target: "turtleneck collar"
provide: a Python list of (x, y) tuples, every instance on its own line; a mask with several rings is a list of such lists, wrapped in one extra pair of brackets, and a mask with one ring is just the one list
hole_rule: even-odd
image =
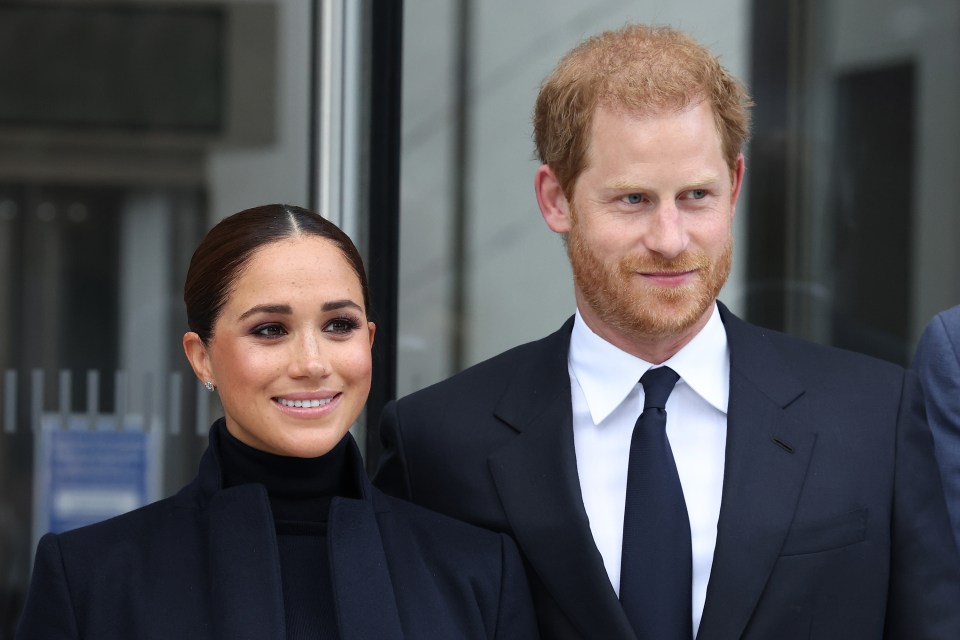
[(215, 426), (219, 433), (223, 488), (258, 482), (266, 488), (275, 521), (279, 532), (295, 533), (301, 528), (306, 533), (314, 532), (315, 526), (326, 522), (330, 502), (334, 496), (361, 497), (362, 492), (351, 464), (350, 437), (346, 436), (325, 455), (314, 458), (288, 457), (262, 451), (245, 444), (229, 433), (224, 421), (220, 420)]

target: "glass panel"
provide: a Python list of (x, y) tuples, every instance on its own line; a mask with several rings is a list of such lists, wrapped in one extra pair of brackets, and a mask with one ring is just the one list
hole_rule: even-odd
[(691, 0), (680, 2), (609, 2), (587, 8), (576, 2), (493, 2), (406, 0), (405, 9), (402, 209), (398, 359), (398, 394), (409, 393), (512, 346), (550, 333), (573, 309), (569, 268), (560, 242), (544, 227), (534, 199), (530, 111), (539, 83), (560, 56), (584, 36), (634, 20), (672, 24), (688, 31), (719, 54), (724, 64), (747, 83), (756, 100), (754, 136), (747, 153), (747, 183), (736, 217), (734, 271), (720, 298), (747, 319), (803, 337), (907, 363), (918, 335), (935, 311), (960, 303), (960, 216), (949, 189), (960, 169), (960, 4), (952, 0), (913, 3), (902, 0), (823, 0), (781, 3)]
[[(539, 84), (566, 51), (587, 35), (639, 19), (682, 26), (713, 48), (733, 72), (744, 79), (748, 55), (748, 2), (744, 0), (698, 0), (583, 3), (576, 0), (488, 1), (405, 0), (400, 274), (398, 356), (398, 395), (406, 394), (517, 344), (547, 335), (559, 327), (574, 310), (570, 270), (562, 243), (543, 223), (533, 192), (533, 177), (536, 169), (531, 138), (531, 112)], [(723, 298), (736, 309), (741, 304), (743, 276), (737, 263)], [(740, 202), (737, 234), (748, 216), (747, 203)]]
[(181, 291), (189, 259), (202, 234), (217, 219), (246, 207), (269, 202), (307, 203), (309, 194), (311, 26), (314, 15), (311, 0), (199, 3), (183, 0), (160, 3), (0, 3), (0, 584), (0, 638), (10, 638), (25, 595), (36, 538), (45, 531), (67, 529), (134, 508), (175, 491), (193, 477), (210, 422), (221, 411), (189, 370), (180, 345), (185, 323)]
[[(754, 146), (770, 150), (779, 134), (781, 155), (766, 156), (754, 188), (785, 182), (787, 186), (780, 194), (765, 193), (764, 201), (780, 201), (764, 213), (786, 221), (782, 249), (767, 246), (769, 261), (751, 265), (751, 279), (761, 282), (764, 267), (785, 274), (778, 294), (785, 303), (782, 328), (793, 334), (875, 355), (902, 364), (909, 364), (918, 335), (935, 312), (960, 303), (960, 213), (949, 188), (960, 172), (960, 5), (953, 0), (933, 0), (919, 4), (893, 0), (822, 0), (806, 3), (779, 37), (794, 43), (781, 94), (789, 116), (784, 129), (765, 131), (755, 139)], [(780, 105), (758, 100), (757, 113), (769, 115)], [(755, 55), (768, 57), (769, 51), (762, 47)]]

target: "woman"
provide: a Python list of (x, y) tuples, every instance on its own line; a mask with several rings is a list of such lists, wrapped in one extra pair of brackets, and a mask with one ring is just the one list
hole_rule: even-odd
[(379, 493), (367, 480), (357, 446), (348, 432), (364, 405), (370, 388), (374, 324), (367, 319), (369, 304), (365, 273), (357, 249), (340, 229), (316, 214), (297, 207), (269, 205), (240, 212), (220, 222), (207, 235), (192, 257), (184, 292), (189, 328), (182, 345), (195, 373), (207, 388), (219, 393), (225, 416), (213, 425), (197, 478), (176, 495), (114, 519), (58, 535), (46, 534), (39, 543), (32, 581), (17, 638), (163, 639), (436, 638), (536, 638), (531, 602), (517, 551), (508, 538), (449, 519)]

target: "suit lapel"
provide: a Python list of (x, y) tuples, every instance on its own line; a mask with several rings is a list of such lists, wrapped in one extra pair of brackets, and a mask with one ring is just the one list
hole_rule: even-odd
[(216, 626), (216, 637), (225, 640), (281, 640), (286, 638), (284, 609), (279, 571), (279, 560), (275, 533), (265, 490), (260, 485), (242, 485), (213, 493), (208, 508), (208, 543), (210, 567), (210, 589), (213, 609), (212, 618)]
[[(792, 520), (817, 434), (795, 416), (790, 407), (805, 391), (759, 329), (743, 323), (719, 304), (731, 348), (731, 372), (725, 471), (717, 543), (698, 640), (741, 636), (762, 593)], [(497, 407), (496, 415), (519, 432), (516, 438), (489, 459), (492, 475), (515, 536), (535, 572), (560, 607), (585, 637), (634, 638), (593, 541), (580, 492), (573, 441), (567, 356), (571, 321), (543, 342), (540, 357), (517, 371), (514, 381)]]
[(513, 382), (496, 409), (496, 415), (519, 432), (516, 438), (490, 457), (490, 467), (502, 503), (516, 540), (542, 583), (575, 627), (585, 636), (616, 639), (634, 637), (604, 568), (601, 556), (594, 542), (580, 492), (572, 432), (572, 413), (567, 358), (572, 319), (562, 329), (543, 341), (540, 356), (518, 370)]
[(798, 420), (790, 407), (805, 391), (761, 332), (733, 316), (721, 305), (721, 314), (727, 333), (730, 350), (731, 370), (725, 469), (717, 541), (698, 640), (741, 637), (757, 604), (790, 527), (816, 439), (816, 433)]

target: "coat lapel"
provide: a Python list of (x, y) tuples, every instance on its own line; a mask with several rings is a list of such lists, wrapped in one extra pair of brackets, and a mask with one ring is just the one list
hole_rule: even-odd
[(517, 437), (489, 458), (490, 466), (499, 495), (516, 540), (540, 580), (576, 628), (585, 636), (615, 639), (634, 637), (604, 568), (602, 558), (594, 542), (581, 496), (573, 441), (570, 387), (567, 363), (572, 318), (562, 329), (543, 341), (540, 357), (518, 370), (512, 384), (496, 409), (496, 416), (518, 431)]
[(332, 583), (335, 596), (340, 636), (343, 640), (363, 640), (369, 638), (388, 640), (403, 640), (402, 627), (377, 521), (370, 501), (336, 498), (332, 503), (329, 517), (328, 540)]
[[(216, 638), (223, 640), (283, 640), (287, 638), (278, 546), (267, 492), (261, 484), (248, 484), (221, 489), (218, 434), (217, 427), (211, 430), (210, 445), (202, 460), (198, 478), (200, 495), (209, 500), (205, 514), (211, 581), (209, 587)], [(336, 498), (332, 501), (328, 521), (328, 543), (331, 578), (341, 639), (346, 640), (403, 640), (400, 619), (372, 502), (368, 498), (369, 488), (359, 451), (351, 439), (350, 450), (351, 462), (356, 471), (362, 499)]]
[(757, 604), (790, 527), (816, 439), (816, 433), (800, 422), (791, 410), (791, 406), (804, 392), (803, 386), (792, 374), (760, 330), (737, 319), (721, 305), (721, 315), (726, 328), (730, 350), (731, 370), (725, 469), (717, 541), (698, 640), (738, 637), (742, 635)]
[[(279, 569), (280, 565), (273, 522), (265, 489), (259, 485), (242, 485), (217, 492), (211, 497), (208, 509), (208, 542), (211, 583), (212, 618), (216, 626), (216, 638), (223, 640), (282, 640), (286, 638), (284, 607)], [(262, 508), (251, 509), (251, 505), (257, 505)]]

